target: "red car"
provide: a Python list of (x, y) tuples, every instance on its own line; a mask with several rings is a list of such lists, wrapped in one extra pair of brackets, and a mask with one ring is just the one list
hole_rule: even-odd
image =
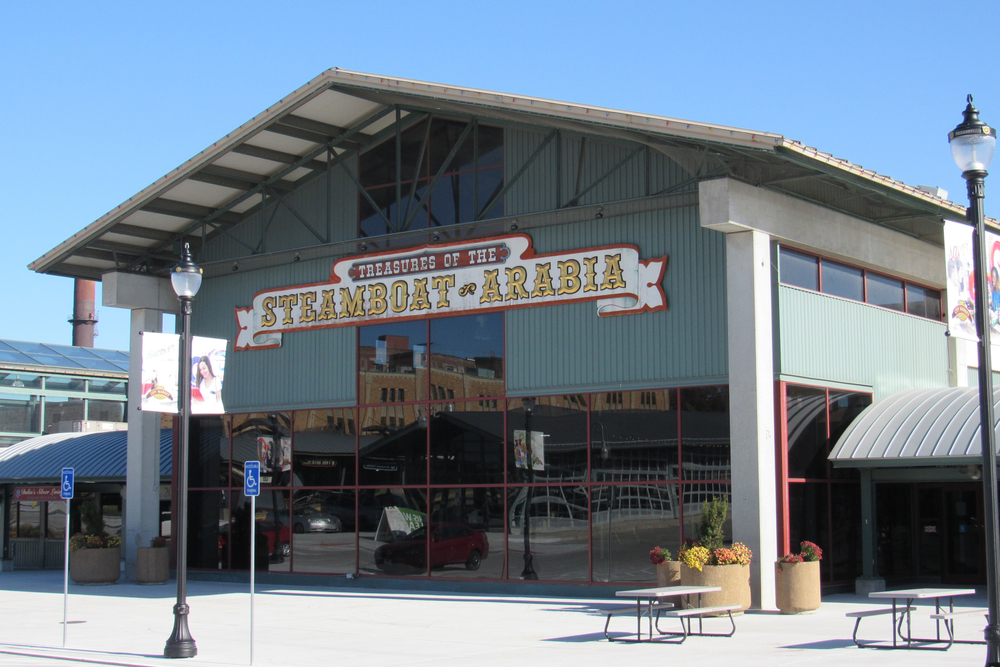
[[(488, 558), (489, 544), (485, 533), (460, 523), (441, 523), (433, 525), (430, 531), (430, 540), (431, 568), (438, 568), (453, 564), (464, 564), (467, 570), (478, 570), (483, 559)], [(378, 547), (373, 554), (376, 566), (386, 573), (403, 571), (409, 569), (425, 570), (426, 560), (426, 543), (427, 529), (425, 525), (405, 537)]]

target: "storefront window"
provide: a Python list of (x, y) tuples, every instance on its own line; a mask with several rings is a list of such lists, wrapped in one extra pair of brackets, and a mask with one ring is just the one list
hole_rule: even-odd
[(12, 511), (16, 519), (16, 524), (12, 532), (14, 537), (23, 538), (40, 538), (41, 531), (42, 502), (34, 501), (19, 501), (12, 504), (12, 510), (16, 505), (16, 511)]
[[(228, 421), (228, 417), (212, 415), (190, 417), (189, 446), (189, 486), (194, 488), (203, 487), (221, 487), (225, 488), (229, 486), (230, 456), (230, 440), (223, 421)], [(242, 481), (242, 466), (240, 472)]]
[(356, 492), (352, 490), (332, 491), (297, 491), (294, 495), (292, 505), (291, 563), (293, 571), (311, 573), (355, 573), (356, 516), (355, 507)]
[(504, 414), (502, 409), (483, 404), (479, 401), (464, 401), (452, 403), (431, 404), (429, 425), (430, 435), (431, 484), (497, 484), (503, 482), (504, 448)]
[(360, 412), (361, 433), (359, 453), (359, 480), (362, 485), (369, 486), (393, 484), (427, 484), (427, 433), (428, 419), (423, 407), (411, 406), (394, 408), (390, 407), (363, 407)]
[(274, 486), (288, 486), (291, 481), (292, 466), (291, 447), (291, 417), (289, 413), (279, 412), (277, 413), (253, 413), (233, 416), (232, 425), (232, 472), (231, 485), (236, 488), (242, 488), (244, 463), (249, 460), (260, 461), (261, 487)]
[(430, 323), (431, 341), (431, 398), (437, 400), (456, 398), (493, 397), (502, 396), (504, 392), (503, 337), (503, 313), (432, 319)]
[(427, 366), (427, 321), (418, 321), (359, 327), (359, 384), (358, 403), (363, 404), (390, 403), (426, 400)]
[(517, 483), (587, 482), (587, 414), (586, 405), (566, 405), (561, 397), (538, 397), (531, 417), (530, 428), (532, 435), (533, 466), (528, 466), (526, 456), (519, 456), (519, 444), (524, 441), (527, 424), (522, 398), (508, 399), (507, 438), (508, 481)]
[(591, 487), (591, 520), (593, 560), (593, 577), (595, 581), (652, 581), (656, 579), (656, 569), (649, 560), (648, 551), (656, 545), (669, 549), (676, 558), (680, 544), (679, 488), (677, 484), (658, 485), (646, 484), (618, 484)]
[(508, 579), (520, 579), (524, 566), (525, 540), (524, 534), (526, 522), (528, 529), (528, 547), (532, 556), (533, 568), (539, 580), (564, 581), (589, 581), (587, 532), (589, 499), (583, 485), (558, 486), (509, 487), (507, 502), (508, 560)]
[[(829, 485), (825, 483), (798, 483), (789, 485), (789, 529), (791, 550), (798, 554), (801, 541), (810, 541), (816, 543), (827, 554), (831, 547), (830, 536), (828, 493)], [(831, 564), (833, 560), (832, 555), (820, 561), (822, 581), (829, 581)], [(841, 556), (841, 568), (845, 565), (843, 556)], [(855, 519), (854, 524), (860, 523)]]
[(217, 569), (228, 566), (230, 550), (235, 554), (240, 553), (244, 547), (248, 558), (249, 552), (249, 542), (236, 544), (230, 543), (234, 535), (229, 520), (228, 491), (190, 491), (188, 501), (188, 566), (197, 569)]
[(684, 388), (680, 390), (682, 478), (689, 481), (729, 480), (731, 476), (729, 407), (728, 386), (719, 386)]
[(397, 488), (362, 489), (359, 493), (359, 569), (365, 574), (410, 575), (423, 575), (427, 573), (427, 497), (424, 489)]
[(822, 389), (789, 385), (787, 389), (788, 449), (788, 478), (799, 478), (818, 479), (827, 477), (827, 458), (828, 450), (826, 390)]
[(593, 394), (590, 398), (592, 408), (590, 424), (592, 480), (596, 482), (649, 481), (677, 480), (679, 476), (677, 391), (672, 389)]
[(293, 456), (293, 485), (318, 487), (354, 485), (356, 479), (355, 472), (357, 437), (355, 411), (350, 409), (298, 411), (294, 413), (294, 424), (292, 448)]
[(503, 578), (503, 536), (504, 515), (503, 492), (500, 487), (475, 487), (471, 488), (433, 488), (430, 492), (430, 543), (431, 575), (470, 579), (482, 578), (497, 579)]

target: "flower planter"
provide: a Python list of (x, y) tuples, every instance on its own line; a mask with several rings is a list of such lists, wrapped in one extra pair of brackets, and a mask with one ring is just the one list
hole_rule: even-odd
[(786, 563), (780, 562), (775, 564), (776, 604), (782, 614), (799, 614), (812, 612), (819, 608), (821, 601), (821, 589), (820, 566), (819, 561), (809, 562)]
[(165, 584), (169, 579), (169, 548), (141, 547), (137, 549), (136, 578), (137, 583), (147, 585)]
[(82, 585), (101, 585), (114, 584), (120, 578), (121, 568), (121, 552), (120, 547), (98, 549), (79, 549), (70, 553), (70, 578), (76, 583)]
[(680, 574), (681, 564), (679, 561), (669, 561), (656, 565), (657, 579), (657, 587), (680, 585), (681, 581), (681, 572)]
[[(723, 590), (719, 592), (702, 594), (700, 606), (705, 607), (727, 605), (740, 605), (743, 611), (751, 606), (750, 575), (750, 565), (729, 565), (717, 566), (705, 565), (701, 571), (685, 566), (681, 568), (681, 584), (695, 586), (719, 586)], [(693, 607), (697, 599), (695, 595), (688, 600)], [(732, 612), (736, 614), (742, 612)]]

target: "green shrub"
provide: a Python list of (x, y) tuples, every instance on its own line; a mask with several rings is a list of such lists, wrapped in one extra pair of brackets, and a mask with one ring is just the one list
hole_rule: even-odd
[(713, 496), (713, 500), (703, 503), (702, 514), (699, 529), (698, 544), (712, 552), (723, 547), (724, 541), (724, 532), (723, 527), (727, 514), (728, 504), (725, 499)]

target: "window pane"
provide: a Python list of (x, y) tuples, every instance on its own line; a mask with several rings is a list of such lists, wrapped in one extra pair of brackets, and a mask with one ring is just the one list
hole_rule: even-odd
[(42, 376), (26, 374), (2, 372), (0, 375), (0, 387), (10, 387), (30, 389), (31, 388), (40, 388), (41, 384)]
[(683, 539), (697, 540), (699, 533), (699, 527), (704, 505), (716, 498), (724, 499), (727, 503), (727, 515), (723, 525), (724, 541), (728, 544), (733, 541), (732, 524), (732, 498), (731, 485), (727, 483), (685, 483), (680, 486), (681, 494), (681, 500), (684, 514)]
[[(828, 483), (790, 483), (788, 487), (789, 491), (789, 520), (790, 546), (793, 552), (798, 553), (801, 541), (811, 541), (818, 545), (826, 555), (831, 546), (829, 540)], [(832, 558), (824, 557), (820, 562), (822, 581), (829, 581)]]
[(126, 403), (123, 401), (103, 401), (90, 399), (87, 406), (88, 420), (112, 422), (125, 422), (125, 409)]
[(648, 484), (593, 486), (591, 493), (591, 508), (593, 559), (593, 580), (606, 582), (655, 581), (657, 568), (649, 561), (648, 552), (654, 545), (669, 549), (675, 559), (680, 545), (679, 487), (675, 484), (658, 485)]
[(427, 502), (425, 489), (406, 489), (394, 488), (362, 489), (359, 493), (359, 569), (364, 575), (425, 575), (427, 571)]
[(566, 486), (514, 487), (508, 488), (508, 579), (520, 579), (524, 569), (525, 539), (525, 507), (531, 507), (527, 518), (528, 534), (528, 547), (532, 556), (534, 570), (540, 580), (588, 581), (588, 500), (584, 486)]
[(45, 390), (65, 392), (86, 392), (86, 379), (66, 376), (53, 375), (47, 377), (45, 383)]
[(47, 508), (47, 521), (46, 538), (51, 539), (64, 539), (65, 536), (66, 524), (65, 502), (54, 501), (46, 502)]
[(390, 398), (389, 389), (402, 389), (405, 400), (425, 400), (427, 377), (427, 323), (423, 321), (377, 325), (359, 328), (359, 388), (358, 401), (362, 404), (381, 403), (398, 400), (398, 391)]
[(818, 262), (817, 258), (784, 247), (780, 248), (780, 282), (791, 285), (817, 291), (819, 287), (818, 276)]
[[(229, 439), (223, 423), (227, 418), (220, 415), (194, 416), (190, 418), (189, 446), (189, 487), (228, 487), (230, 462)], [(242, 463), (237, 481), (242, 487)]]
[(906, 287), (907, 293), (907, 313), (935, 320), (940, 322), (941, 316), (941, 297), (939, 291), (908, 284)]
[(245, 461), (256, 460), (260, 462), (261, 486), (286, 486), (290, 485), (291, 467), (291, 421), (289, 413), (251, 413), (233, 416), (232, 459), (232, 476), (231, 483), (233, 487), (242, 489), (244, 484), (243, 471)]
[(676, 389), (591, 394), (591, 404), (594, 409), (591, 415), (591, 442), (592, 480), (599, 482), (639, 482), (677, 480), (679, 475)]
[[(872, 394), (830, 390), (830, 440), (831, 448), (837, 443), (847, 428), (872, 402)], [(832, 477), (842, 479), (857, 479), (858, 471), (854, 468), (831, 468)]]
[(861, 533), (860, 484), (831, 484), (832, 536), (830, 557), (833, 581), (852, 581), (861, 574)]
[(31, 433), (42, 433), (39, 422), (39, 396), (12, 394), (0, 394), (0, 431)]
[(472, 484), (503, 483), (504, 452), (503, 423), (503, 401), (498, 405), (485, 401), (461, 402), (432, 405), (430, 422), (431, 484)]
[(11, 505), (17, 505), (17, 510), (16, 514), (18, 519), (16, 537), (25, 538), (36, 538), (40, 536), (41, 526), (41, 515), (42, 503), (35, 501), (20, 501)]
[(727, 480), (731, 478), (729, 410), (728, 385), (715, 387), (683, 388), (680, 393), (681, 415), (681, 445), (683, 480)]
[(826, 392), (822, 389), (789, 385), (786, 387), (787, 395), (788, 473), (789, 478), (825, 478), (827, 474), (827, 462), (828, 448), (826, 414)]
[(525, 439), (525, 432), (528, 428), (522, 399), (509, 399), (508, 404), (507, 429), (507, 452), (508, 480), (513, 483), (570, 481), (585, 482), (587, 475), (587, 439), (586, 406), (565, 406), (560, 397), (538, 397), (530, 422), (533, 444), (542, 446), (540, 451), (533, 447), (534, 468), (526, 468), (526, 457), (516, 455)]
[(430, 493), (431, 518), (430, 529), (431, 575), (469, 579), (499, 579), (503, 577), (504, 516), (503, 491), (500, 487), (457, 488), (432, 489)]
[(821, 264), (822, 280), (822, 291), (827, 294), (859, 301), (864, 301), (863, 272), (859, 269), (839, 264), (825, 259)]
[(360, 485), (426, 484), (427, 446), (427, 418), (422, 407), (409, 405), (362, 408), (360, 412), (361, 435), (359, 441), (360, 467)]
[[(195, 569), (217, 569), (228, 565), (228, 561), (224, 560), (224, 555), (228, 558), (229, 551), (227, 541), (230, 533), (228, 499), (228, 491), (191, 491), (189, 495), (188, 514), (188, 566)], [(244, 559), (249, 560), (249, 537), (245, 541), (233, 545), (234, 556), (238, 553), (245, 553)]]
[(352, 489), (333, 492), (311, 491), (299, 491), (295, 493), (292, 505), (291, 561), (293, 572), (350, 574), (356, 571), (355, 562), (355, 493)]
[(293, 466), (292, 484), (298, 486), (340, 486), (355, 484), (356, 434), (355, 414), (353, 409), (331, 409), (295, 412), (292, 446)]
[(867, 302), (871, 304), (884, 307), (901, 312), (904, 312), (904, 287), (902, 281), (872, 273), (867, 273)]
[(431, 320), (431, 369), (432, 399), (492, 397), (504, 395), (503, 375), (504, 371), (503, 358), (504, 342), (503, 329), (504, 317), (502, 312)]
[(62, 398), (48, 396), (45, 400), (44, 412), (45, 416), (45, 432), (54, 432), (56, 424), (65, 421), (81, 421), (85, 419), (84, 403), (84, 399), (70, 398)]

